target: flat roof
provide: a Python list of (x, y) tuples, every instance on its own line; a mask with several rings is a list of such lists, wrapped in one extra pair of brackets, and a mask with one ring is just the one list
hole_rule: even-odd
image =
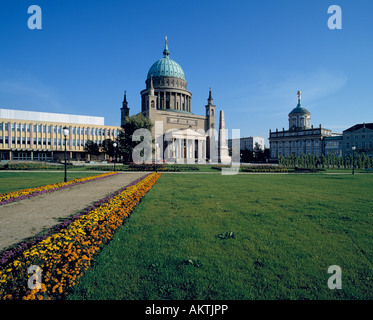
[(104, 125), (104, 117), (77, 115), (57, 113), (52, 113), (32, 111), (28, 111), (8, 109), (0, 109), (0, 118), (4, 119), (17, 120), (39, 121), (52, 122), (72, 123), (76, 124), (93, 125)]

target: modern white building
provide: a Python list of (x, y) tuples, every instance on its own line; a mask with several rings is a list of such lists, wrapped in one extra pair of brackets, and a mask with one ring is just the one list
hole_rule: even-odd
[(69, 131), (66, 141), (68, 156), (70, 160), (85, 160), (89, 157), (83, 148), (89, 139), (100, 145), (104, 139), (114, 139), (118, 134), (120, 127), (114, 126), (105, 126), (103, 117), (40, 112), (5, 109), (0, 109), (0, 160), (59, 160), (64, 158), (64, 140), (63, 129), (66, 125)]

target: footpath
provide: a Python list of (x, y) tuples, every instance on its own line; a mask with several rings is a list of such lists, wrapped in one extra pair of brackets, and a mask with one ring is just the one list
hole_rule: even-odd
[(59, 223), (59, 219), (68, 217), (82, 210), (90, 205), (94, 202), (103, 198), (147, 174), (146, 172), (126, 172), (99, 180), (89, 182), (53, 192), (0, 206), (0, 251), (25, 239), (33, 236)]

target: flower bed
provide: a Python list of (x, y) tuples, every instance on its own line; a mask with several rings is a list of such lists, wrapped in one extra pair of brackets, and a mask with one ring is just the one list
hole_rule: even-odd
[[(106, 242), (112, 238), (116, 230), (130, 214), (134, 208), (159, 178), (160, 174), (152, 173), (134, 184), (126, 187), (107, 198), (99, 202), (98, 206), (72, 219), (56, 233), (44, 239), (22, 252), (21, 256), (4, 266), (0, 271), (0, 298), (5, 299), (59, 299), (65, 297), (71, 287), (75, 285), (78, 279), (91, 264), (94, 256)], [(27, 270), (32, 264), (40, 267), (42, 276), (40, 289), (28, 289), (28, 277)]]
[(70, 181), (60, 183), (50, 184), (44, 186), (20, 190), (3, 194), (0, 195), (0, 206), (9, 203), (16, 201), (25, 199), (47, 193), (67, 188), (68, 187), (100, 179), (114, 175), (120, 174), (116, 172), (112, 173), (106, 173), (93, 176), (70, 180)]

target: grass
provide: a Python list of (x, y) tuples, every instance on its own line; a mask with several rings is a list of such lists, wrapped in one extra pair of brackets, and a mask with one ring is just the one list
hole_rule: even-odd
[[(68, 299), (373, 299), (373, 244), (373, 201), (371, 195), (373, 188), (373, 177), (369, 175), (245, 175), (228, 176), (201, 174), (192, 175), (174, 174), (164, 174), (123, 226), (118, 230), (113, 239), (101, 252), (92, 268), (88, 270)], [(339, 265), (342, 270), (342, 290), (330, 290), (326, 284), (330, 276), (327, 272), (330, 265)]]
[[(37, 187), (49, 184), (56, 183), (64, 181), (64, 172), (16, 172), (0, 172), (0, 194), (19, 190), (27, 188)], [(67, 179), (70, 180), (77, 178), (92, 176), (98, 173), (80, 172), (67, 172)]]

